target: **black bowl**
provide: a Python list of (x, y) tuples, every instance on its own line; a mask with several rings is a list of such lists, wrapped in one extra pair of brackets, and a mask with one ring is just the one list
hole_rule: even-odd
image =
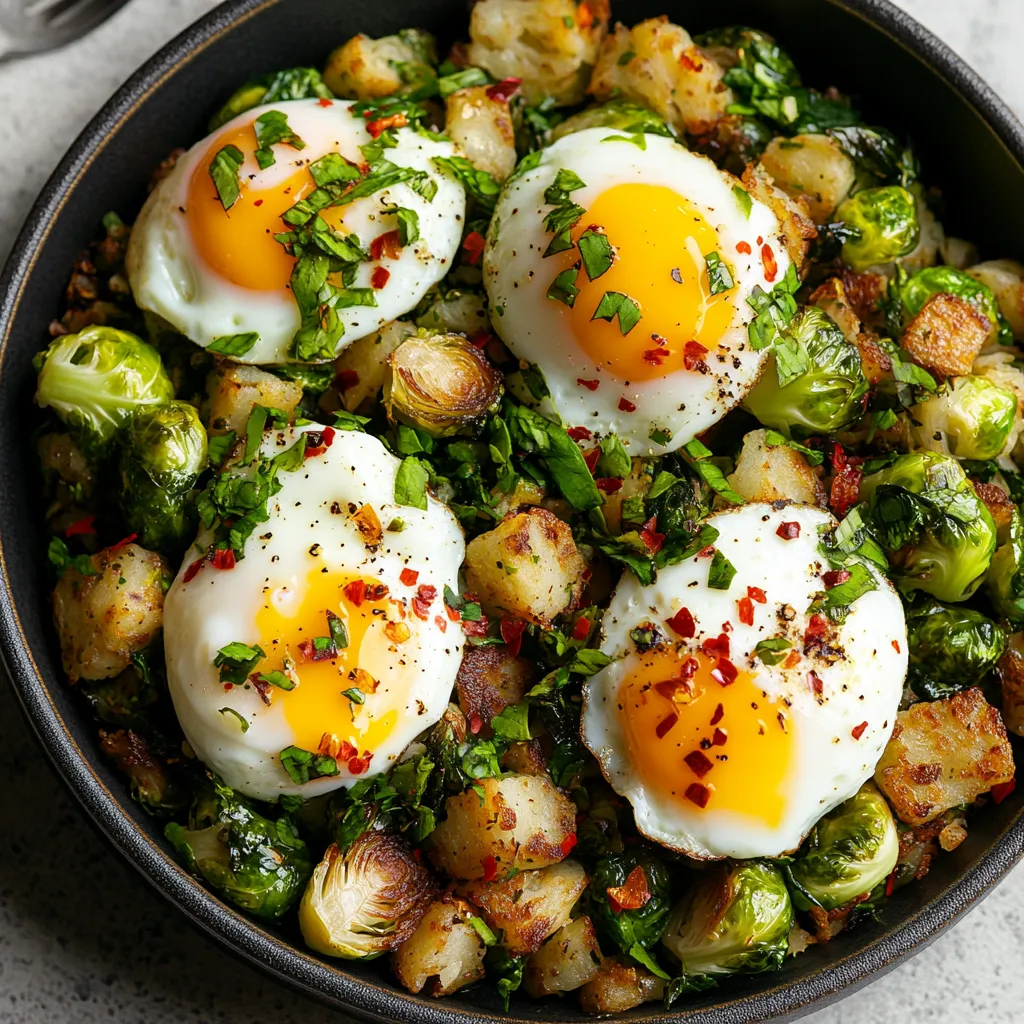
[[(428, 28), (444, 39), (465, 33), (466, 0), (389, 0), (369, 5), (318, 0), (236, 0), (222, 5), (167, 46), (122, 88), (80, 136), (45, 187), (27, 221), (0, 282), (0, 588), (0, 646), (23, 709), (54, 765), (101, 833), (169, 900), (206, 932), (252, 964), (364, 1020), (442, 1022), (501, 1018), (500, 1004), (482, 987), (443, 1001), (414, 997), (397, 988), (382, 965), (326, 961), (304, 952), (295, 932), (268, 929), (238, 914), (212, 896), (174, 862), (157, 821), (145, 815), (98, 751), (95, 732), (65, 686), (50, 616), (31, 447), (33, 355), (47, 340), (46, 326), (58, 309), (75, 255), (97, 232), (102, 214), (113, 208), (131, 215), (141, 202), (150, 172), (172, 147), (197, 140), (212, 109), (241, 82), (266, 70), (303, 63), (321, 65), (330, 47), (360, 30), (376, 37), (410, 24)], [(1024, 194), (1024, 129), (988, 87), (945, 46), (885, 0), (737, 0), (711, 7), (670, 0), (642, 0), (617, 10), (629, 22), (666, 12), (695, 33), (723, 23), (750, 23), (776, 34), (812, 85), (835, 85), (856, 96), (869, 119), (913, 136), (928, 181), (942, 188), (948, 203), (947, 230), (978, 242), (987, 257), (1024, 255), (1007, 249), (1009, 239), (1024, 237), (1024, 203), (1009, 201)], [(968, 840), (951, 855), (942, 857), (924, 881), (901, 890), (889, 902), (880, 918), (788, 962), (778, 974), (742, 979), (724, 989), (687, 999), (668, 1014), (652, 1003), (624, 1016), (628, 1019), (726, 1023), (796, 1018), (890, 970), (925, 945), (987, 893), (1024, 853), (1024, 792), (976, 817)], [(531, 1021), (580, 1020), (573, 1001), (522, 1002), (512, 1009)]]

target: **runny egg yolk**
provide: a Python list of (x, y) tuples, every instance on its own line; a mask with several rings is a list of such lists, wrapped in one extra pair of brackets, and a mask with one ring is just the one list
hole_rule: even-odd
[[(372, 752), (387, 740), (405, 703), (405, 693), (397, 693), (361, 666), (386, 659), (401, 659), (401, 644), (411, 635), (393, 599), (373, 592), (380, 582), (368, 577), (344, 576), (313, 571), (304, 585), (282, 584), (267, 586), (257, 620), (260, 646), (268, 655), (256, 670), (265, 675), (276, 669), (298, 680), (292, 691), (272, 687), (266, 692), (271, 702), (280, 702), (287, 722), (291, 726), (294, 744), (308, 750), (318, 750), (324, 737), (333, 736), (357, 749), (359, 753)], [(318, 656), (316, 640), (322, 648), (331, 635), (327, 611), (339, 616), (349, 645), (328, 650), (325, 656)], [(353, 702), (343, 691), (359, 690), (364, 696), (364, 704)]]
[[(616, 255), (611, 268), (591, 282), (585, 268), (580, 269), (576, 282), (579, 292), (572, 307), (564, 310), (576, 340), (594, 364), (622, 380), (643, 381), (665, 377), (687, 368), (700, 373), (700, 350), (691, 348), (687, 365), (685, 343), (694, 342), (713, 355), (735, 312), (728, 291), (711, 296), (705, 257), (722, 249), (717, 233), (696, 206), (669, 187), (640, 183), (615, 185), (598, 196), (572, 232), (574, 242), (588, 229), (605, 234)], [(624, 337), (618, 317), (612, 321), (592, 319), (606, 292), (618, 292), (638, 303), (641, 319)]]
[(628, 745), (630, 763), (639, 774), (646, 789), (685, 809), (687, 813), (731, 812), (755, 820), (770, 828), (780, 825), (785, 807), (786, 784), (794, 767), (792, 715), (784, 702), (772, 699), (748, 673), (717, 657), (661, 649), (647, 652), (622, 682), (618, 701)]

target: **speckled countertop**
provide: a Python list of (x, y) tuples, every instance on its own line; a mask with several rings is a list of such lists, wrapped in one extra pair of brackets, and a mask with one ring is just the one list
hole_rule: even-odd
[[(5, 681), (0, 680), (0, 959), (0, 1024), (91, 1024), (103, 1021), (154, 1024), (275, 1022), (281, 1024), (345, 1019), (245, 968), (188, 928), (181, 917), (158, 900), (139, 877), (100, 843), (47, 768), (18, 711)], [(9, 141), (0, 191), (0, 255), (5, 254), (40, 185), (79, 130), (119, 83), (160, 45), (214, 5), (216, 0), (136, 0), (94, 34), (61, 52), (0, 66), (0, 137)], [(883, 1024), (900, 1020), (993, 1024), (1024, 1019), (1024, 872), (1023, 864), (971, 915), (914, 960), (857, 994), (807, 1019), (817, 1024)], [(1023, 0), (896, 0), (960, 52), (1024, 117)]]

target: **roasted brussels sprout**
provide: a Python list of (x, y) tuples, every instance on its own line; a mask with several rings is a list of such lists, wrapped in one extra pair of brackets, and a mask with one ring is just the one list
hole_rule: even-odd
[(65, 335), (54, 340), (43, 355), (35, 399), (42, 408), (51, 407), (62, 420), (77, 433), (85, 446), (94, 450), (106, 447), (137, 407), (169, 402), (174, 396), (173, 387), (156, 350), (133, 334), (107, 327), (89, 327), (75, 335)]
[(652, 949), (661, 938), (667, 924), (671, 897), (671, 874), (665, 863), (646, 852), (631, 851), (607, 856), (599, 860), (593, 870), (587, 894), (589, 913), (601, 937), (614, 944), (628, 955), (637, 946), (644, 950)]
[(197, 796), (190, 812), (188, 827), (173, 822), (166, 827), (164, 834), (193, 873), (201, 877), (224, 898), (260, 919), (275, 920), (283, 916), (299, 897), (311, 871), (309, 850), (286, 814), (273, 821), (258, 813), (246, 799), (216, 780)]
[(438, 335), (406, 339), (389, 357), (383, 399), (389, 419), (421, 429), (435, 437), (451, 436), (462, 431), (470, 431), (497, 407), (503, 393), (501, 375), (488, 361), (485, 355), (464, 337), (457, 335)]
[(1004, 539), (1000, 530), (999, 544), (992, 559), (985, 583), (986, 592), (996, 613), (1016, 626), (1024, 626), (1024, 522), (1018, 510), (1013, 508)]
[(970, 375), (952, 379), (944, 391), (913, 407), (911, 412), (920, 446), (932, 450), (941, 450), (944, 441), (950, 453), (960, 459), (981, 460), (996, 459), (1003, 451), (1014, 427), (1018, 402), (1016, 394), (981, 376)]
[(981, 613), (968, 608), (945, 605), (937, 601), (925, 601), (910, 605), (907, 611), (907, 625), (909, 649), (908, 683), (919, 697), (926, 700), (941, 699), (980, 683), (984, 676), (996, 666), (1005, 646), (1005, 632), (993, 621)]
[(160, 550), (175, 550), (187, 543), (195, 528), (195, 513), (189, 495), (207, 463), (207, 434), (194, 407), (181, 401), (164, 405), (144, 407), (134, 412), (127, 426), (120, 466), (122, 489), (120, 500), (126, 523), (137, 533), (143, 546)]
[(689, 892), (673, 911), (661, 942), (681, 963), (683, 973), (690, 981), (703, 977), (711, 978), (740, 973), (756, 973), (777, 969), (786, 957), (793, 918), (793, 908), (782, 870), (770, 861), (748, 860), (732, 866), (720, 865), (710, 869), (696, 880)]
[(417, 307), (415, 325), (437, 333), (464, 334), (473, 339), (482, 332), (489, 332), (490, 328), (485, 295), (479, 291), (454, 289), (443, 292), (431, 291)]
[(554, 128), (551, 137), (553, 142), (565, 136), (588, 128), (605, 128), (621, 130), (631, 134), (647, 133), (673, 137), (674, 133), (662, 118), (641, 104), (622, 99), (615, 99), (602, 104), (588, 108), (566, 119)]
[(336, 844), (331, 844), (313, 873), (299, 907), (299, 923), (305, 943), (318, 952), (347, 959), (372, 958), (398, 946), (410, 936), (437, 894), (436, 889), (425, 867), (413, 857), (412, 851), (404, 839), (387, 831), (373, 830), (362, 834), (343, 856)]
[(920, 231), (915, 199), (912, 193), (897, 185), (862, 190), (843, 201), (835, 211), (835, 219), (857, 233), (843, 243), (841, 259), (854, 270), (860, 272), (874, 265), (889, 263), (912, 252), (918, 244)]
[(236, 90), (210, 121), (209, 128), (211, 132), (246, 111), (262, 104), (309, 98), (330, 98), (333, 94), (315, 68), (297, 67), (270, 74), (248, 82)]
[(896, 825), (887, 803), (873, 784), (868, 783), (855, 795), (818, 821), (790, 869), (795, 886), (794, 901), (799, 908), (805, 910), (816, 904), (827, 911), (839, 908), (870, 892), (891, 874), (899, 855), (899, 837)]
[(868, 383), (863, 373), (858, 349), (846, 339), (839, 327), (825, 312), (813, 305), (800, 309), (778, 341), (761, 378), (745, 398), (745, 406), (761, 423), (797, 438), (835, 432), (855, 420), (861, 413), (860, 400), (868, 391)]
[(988, 570), (996, 544), (996, 527), (989, 511), (977, 495), (958, 462), (950, 456), (929, 452), (916, 452), (899, 456), (891, 465), (863, 479), (859, 496), (868, 502), (868, 518), (876, 538), (890, 557), (890, 575), (904, 593), (921, 590), (946, 603), (967, 600), (978, 588)]

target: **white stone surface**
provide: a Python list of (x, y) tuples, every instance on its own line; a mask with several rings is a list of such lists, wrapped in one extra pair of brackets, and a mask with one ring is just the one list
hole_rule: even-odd
[[(4, 685), (0, 687), (0, 945), (0, 1021), (4, 1024), (91, 1024), (102, 1021), (155, 1024), (275, 1022), (281, 1024), (343, 1019), (237, 963), (187, 927), (180, 915), (161, 904), (140, 879), (100, 843), (49, 772)], [(0, 188), (0, 254), (5, 253), (43, 180), (82, 126), (123, 79), (165, 40), (214, 6), (213, 0), (135, 0), (100, 30), (60, 52), (0, 65), (0, 133), (7, 151)], [(1024, 1021), (1024, 865), (964, 921), (910, 963), (839, 1004), (809, 1017), (815, 1024), (884, 1024), (899, 1021), (995, 1024)], [(1019, 113), (1024, 116), (1024, 23), (1021, 0), (898, 0), (899, 4), (939, 34), (988, 79)]]

